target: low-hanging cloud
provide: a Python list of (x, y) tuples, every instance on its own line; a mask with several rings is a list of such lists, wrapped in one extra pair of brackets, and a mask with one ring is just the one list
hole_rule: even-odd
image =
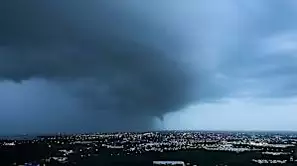
[[(141, 4), (126, 2), (117, 4), (106, 1), (96, 2), (74, 2), (68, 3), (56, 1), (34, 1), (26, 2), (20, 1), (14, 1), (5, 3), (5, 10), (1, 15), (0, 76), (2, 80), (10, 80), (18, 82), (40, 78), (64, 87), (65, 92), (69, 92), (85, 106), (81, 111), (94, 110), (99, 119), (104, 119), (105, 115), (111, 114), (122, 118), (122, 123), (129, 123), (146, 128), (151, 127), (147, 117), (162, 117), (166, 112), (176, 111), (197, 100), (191, 91), (193, 87), (197, 85), (194, 78), (195, 74), (191, 67), (186, 62), (186, 56), (181, 54), (182, 47), (181, 40), (175, 30), (162, 22), (167, 20), (157, 19), (163, 13), (155, 14), (150, 11), (143, 11), (137, 8)], [(144, 121), (131, 120), (138, 117)], [(133, 128), (132, 124), (127, 128)]]
[[(2, 80), (8, 80), (16, 82), (17, 88), (10, 86), (12, 94), (22, 88), (27, 88), (26, 93), (38, 83), (47, 95), (30, 95), (51, 100), (47, 102), (37, 100), (43, 103), (60, 106), (54, 110), (63, 111), (63, 118), (72, 117), (74, 122), (68, 122), (71, 127), (76, 123), (82, 126), (99, 126), (100, 130), (108, 130), (147, 129), (151, 127), (152, 117), (161, 117), (165, 114), (176, 111), (195, 103), (213, 103), (228, 98), (236, 100), (242, 98), (265, 99), (276, 98), (294, 98), (296, 94), (296, 27), (296, 2), (292, 0), (283, 1), (271, 0), (265, 0), (260, 2), (256, 0), (245, 1), (227, 0), (218, 2), (209, 0), (205, 1), (190, 0), (186, 2), (176, 1), (146, 1), (130, 0), (118, 2), (110, 1), (89, 1), (84, 3), (77, 1), (53, 1), (13, 1), (1, 2), (5, 9), (0, 11), (1, 24), (0, 29), (0, 76)], [(39, 116), (40, 109), (46, 111), (49, 116), (57, 113), (49, 110), (47, 104), (42, 108), (40, 103), (39, 107), (25, 107)], [(21, 110), (15, 110), (16, 114)], [(1, 107), (7, 103), (3, 102)], [(45, 81), (47, 85), (43, 87)]]

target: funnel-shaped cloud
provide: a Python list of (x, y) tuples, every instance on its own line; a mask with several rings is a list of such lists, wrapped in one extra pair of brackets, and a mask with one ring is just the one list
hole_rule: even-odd
[[(153, 13), (152, 3), (146, 8), (136, 2), (129, 1), (116, 4), (107, 1), (91, 2), (75, 2), (67, 3), (59, 1), (33, 1), (27, 2), (16, 1), (12, 2), (4, 2), (5, 10), (1, 11), (0, 68), (0, 76), (2, 80), (9, 80), (17, 82), (39, 78), (63, 87), (65, 92), (69, 92), (85, 106), (82, 110), (94, 110), (96, 115), (102, 119), (108, 114), (120, 117), (124, 123), (141, 123), (149, 128), (149, 123), (146, 119), (141, 122), (132, 119), (143, 117), (162, 117), (165, 113), (178, 110), (196, 99), (191, 91), (195, 83), (191, 66), (186, 63), (186, 55), (181, 54), (183, 47), (181, 43), (182, 40), (175, 29), (170, 27), (169, 21), (166, 22), (166, 18), (172, 18), (162, 10), (166, 5), (156, 8), (157, 13)], [(140, 7), (150, 10), (141, 10)]]

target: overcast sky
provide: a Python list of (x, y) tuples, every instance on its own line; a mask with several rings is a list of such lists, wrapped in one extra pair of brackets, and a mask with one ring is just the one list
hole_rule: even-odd
[(20, 1), (2, 2), (0, 36), (0, 134), (28, 133), (72, 132), (167, 129), (220, 130), (297, 130), (297, 2), (293, 0), (231, 0), (147, 1), (130, 0), (124, 1), (94, 1), (86, 3), (65, 1), (33, 1), (27, 2)]

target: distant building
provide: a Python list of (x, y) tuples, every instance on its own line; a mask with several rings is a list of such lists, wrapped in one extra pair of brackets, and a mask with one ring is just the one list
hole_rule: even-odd
[(30, 163), (25, 163), (24, 166), (40, 166), (40, 164)]
[(185, 166), (185, 163), (182, 161), (153, 161), (153, 165), (156, 166)]

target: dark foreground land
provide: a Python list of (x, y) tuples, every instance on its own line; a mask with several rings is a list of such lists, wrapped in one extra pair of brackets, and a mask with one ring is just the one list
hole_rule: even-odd
[(236, 166), (240, 165), (244, 166), (257, 165), (252, 163), (251, 161), (256, 154), (251, 153), (237, 154), (229, 152), (213, 152), (202, 150), (194, 150), (192, 151), (181, 151), (175, 152), (151, 153), (140, 156), (114, 157), (115, 158), (107, 157), (93, 157), (87, 160), (80, 162), (79, 165), (94, 165), (92, 164), (100, 165), (100, 164), (108, 166), (118, 165), (137, 166), (141, 165), (148, 166), (152, 166), (152, 161), (156, 160), (167, 161), (169, 160), (174, 161), (185, 161), (185, 163), (190, 163), (190, 165), (213, 166), (220, 165), (225, 166), (223, 165)]
[(70, 135), (42, 136), (31, 139), (12, 139), (4, 138), (0, 140), (0, 166), (17, 165), (44, 165), (48, 166), (55, 165), (77, 165), (86, 166), (91, 165), (116, 166), (153, 165), (153, 160), (169, 161), (184, 161), (186, 165), (212, 166), (221, 165), (235, 166), (270, 165), (285, 165), (283, 166), (297, 165), (297, 133), (269, 133), (251, 132), (247, 133), (241, 132), (198, 132), (176, 131), (166, 131), (162, 132), (130, 133), (102, 133), (90, 134)]

